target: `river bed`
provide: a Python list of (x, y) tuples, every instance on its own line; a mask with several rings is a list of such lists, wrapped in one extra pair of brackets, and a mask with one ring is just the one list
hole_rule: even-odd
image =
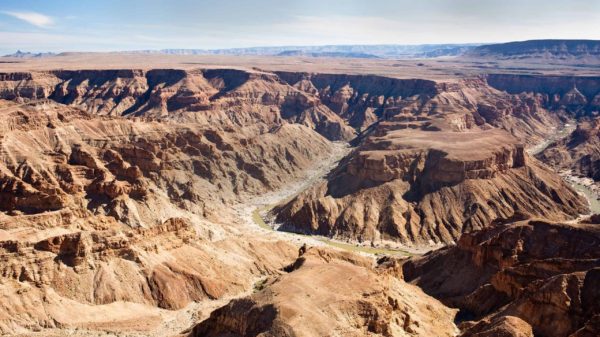
[[(560, 176), (574, 189), (586, 198), (590, 207), (591, 213), (600, 213), (600, 191), (594, 186), (594, 182), (589, 178), (575, 176), (571, 170), (564, 170), (559, 172)], [(555, 142), (567, 137), (576, 129), (576, 122), (570, 122), (557, 129), (555, 133), (542, 142), (534, 146), (530, 147), (527, 151), (530, 155), (536, 155), (542, 152)], [(582, 214), (583, 217), (590, 214)]]

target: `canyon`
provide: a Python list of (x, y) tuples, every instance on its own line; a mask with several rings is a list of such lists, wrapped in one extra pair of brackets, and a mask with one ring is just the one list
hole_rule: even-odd
[[(598, 114), (600, 110), (600, 74), (583, 76), (578, 69), (548, 70), (543, 66), (527, 75), (504, 67), (494, 74), (464, 65), (457, 68), (433, 60), (416, 76), (396, 76), (409, 63), (393, 68), (387, 60), (362, 60), (370, 69), (350, 68), (356, 60), (322, 61), (317, 71), (293, 58), (282, 61), (239, 57), (225, 67), (209, 57), (175, 56), (166, 60), (149, 56), (145, 67), (136, 66), (139, 56), (97, 55), (97, 61), (82, 67), (84, 55), (65, 55), (44, 62), (33, 58), (0, 66), (0, 292), (0, 332), (16, 336), (90, 336), (103, 333), (128, 336), (592, 336), (600, 332), (598, 300), (600, 248), (598, 217), (588, 199), (574, 188), (567, 176), (585, 180), (593, 193), (599, 191)], [(576, 125), (573, 131), (534, 152), (530, 151), (569, 123)]]

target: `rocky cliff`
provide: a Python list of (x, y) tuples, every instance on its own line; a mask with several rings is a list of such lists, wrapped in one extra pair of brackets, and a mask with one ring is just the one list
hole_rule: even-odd
[(441, 300), (449, 306), (460, 308), (458, 319), (463, 321), (460, 325), (464, 336), (479, 336), (482, 331), (493, 331), (504, 319), (517, 317), (526, 322), (516, 331), (530, 335), (531, 328), (536, 336), (591, 336), (599, 333), (598, 318), (600, 314), (598, 286), (600, 282), (600, 233), (598, 225), (585, 221), (575, 224), (564, 224), (535, 220), (527, 220), (498, 225), (481, 231), (463, 235), (457, 244), (408, 261), (402, 266), (406, 280), (421, 287), (425, 292)]
[(555, 76), (496, 74), (490, 74), (485, 77), (489, 85), (499, 90), (502, 90), (512, 94), (529, 93), (535, 93), (543, 95), (545, 108), (552, 110), (563, 110), (574, 116), (593, 115), (597, 114), (600, 109), (600, 78), (591, 76), (586, 77), (566, 76)]
[(227, 131), (195, 125), (171, 124), (116, 118), (98, 118), (76, 109), (66, 108), (50, 101), (40, 105), (7, 103), (3, 111), (4, 120), (0, 151), (0, 209), (4, 211), (31, 214), (68, 208), (79, 208), (110, 214), (131, 225), (153, 224), (159, 217), (153, 209), (162, 209), (166, 214), (173, 204), (200, 214), (208, 215), (211, 202), (233, 201), (243, 193), (256, 193), (273, 189), (294, 175), (307, 168), (330, 148), (328, 141), (304, 125), (286, 124), (272, 130), (265, 126), (249, 127), (241, 131)]
[(377, 122), (362, 134), (356, 150), (341, 162), (327, 180), (300, 195), (288, 203), (274, 209), (274, 214), (282, 229), (366, 241), (393, 240), (409, 243), (453, 242), (462, 232), (480, 229), (495, 220), (509, 218), (516, 212), (559, 219), (568, 219), (586, 211), (586, 202), (555, 174), (525, 154), (523, 143), (531, 144), (548, 135), (548, 125), (559, 125), (562, 112), (549, 110), (547, 97), (539, 93), (508, 94), (491, 87), (483, 77), (455, 81), (435, 83), (430, 92), (399, 100), (395, 105), (386, 107)]
[(464, 232), (481, 229), (494, 220), (510, 218), (517, 212), (561, 219), (568, 219), (586, 211), (586, 202), (555, 174), (525, 154), (521, 145), (503, 131), (497, 130), (462, 132), (425, 131), (409, 129), (386, 131), (382, 137), (371, 136), (329, 176), (328, 180), (303, 193), (288, 203), (275, 208), (276, 220), (282, 224), (281, 229), (365, 241), (393, 240), (408, 244), (426, 244), (430, 242), (453, 242)]
[(404, 100), (413, 98), (417, 96), (431, 97), (437, 93), (436, 83), (433, 81), (417, 79), (397, 79), (371, 75), (346, 75), (276, 72), (280, 78), (300, 90), (317, 95), (322, 102), (333, 111), (348, 121), (350, 125), (359, 130), (365, 129), (382, 117), (386, 109), (397, 107)]
[(316, 97), (284, 83), (275, 74), (231, 69), (213, 69), (190, 71), (171, 69), (150, 70), (98, 70), (58, 71), (0, 74), (0, 99), (23, 101), (48, 98), (60, 103), (78, 107), (90, 113), (117, 116), (139, 116), (188, 122), (207, 125), (221, 125), (225, 127), (238, 127), (261, 123), (274, 127), (284, 121), (302, 124), (315, 129), (328, 138), (335, 140), (350, 140), (355, 132), (338, 116), (321, 103)]
[[(312, 248), (295, 261), (296, 244), (277, 240), (285, 236), (253, 226), (246, 209), (271, 200), (263, 194), (288, 188), (330, 156), (334, 140), (351, 140), (356, 147), (324, 180), (274, 210), (284, 229), (366, 241), (394, 240), (408, 244), (453, 243), (465, 232), (472, 233), (524, 213), (564, 221), (587, 211), (584, 201), (552, 171), (526, 154), (525, 147), (543, 139), (567, 117), (593, 115), (593, 79), (558, 93), (538, 89), (520, 90), (521, 80), (502, 80), (514, 89), (502, 89), (493, 77), (482, 76), (449, 81), (401, 80), (377, 76), (336, 75), (230, 69), (150, 70), (63, 70), (0, 74), (0, 148), (0, 258), (4, 263), (0, 269), (0, 332), (28, 334), (35, 330), (82, 328), (94, 331), (132, 331), (159, 336), (208, 317), (192, 334), (322, 335), (331, 327), (345, 335), (453, 335), (453, 312), (401, 280), (398, 260), (383, 258), (375, 268), (368, 259)], [(496, 332), (538, 330), (537, 325), (516, 314), (484, 317), (464, 333), (492, 335)], [(209, 312), (251, 289), (253, 282), (263, 279), (254, 295), (233, 301), (209, 316)]]
[(229, 207), (251, 196), (273, 190), (299, 177), (329, 152), (332, 144), (308, 126), (285, 122), (273, 129), (261, 123), (237, 130), (202, 125), (97, 115), (50, 100), (37, 100), (24, 103), (0, 101), (0, 114), (4, 122), (0, 128), (0, 259), (4, 262), (0, 271), (0, 331), (7, 334), (41, 329), (87, 327), (95, 329), (110, 329), (111, 325), (132, 326), (133, 322), (145, 322), (147, 329), (156, 328), (163, 321), (157, 318), (168, 314), (160, 310), (181, 310), (194, 302), (206, 302), (242, 293), (251, 286), (251, 280), (277, 271), (294, 257), (296, 249), (293, 245), (274, 240), (248, 239), (254, 234), (236, 218)]

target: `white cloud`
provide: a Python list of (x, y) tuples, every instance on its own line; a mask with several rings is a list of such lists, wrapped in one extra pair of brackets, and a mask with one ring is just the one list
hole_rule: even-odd
[(43, 28), (47, 28), (53, 25), (54, 21), (52, 17), (39, 13), (34, 12), (22, 11), (3, 11), (2, 13), (16, 18), (24, 21), (35, 26)]

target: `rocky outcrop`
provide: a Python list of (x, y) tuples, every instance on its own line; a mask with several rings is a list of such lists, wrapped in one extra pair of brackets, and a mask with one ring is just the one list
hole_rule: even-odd
[[(0, 332), (6, 334), (44, 328), (72, 328), (106, 324), (127, 324), (128, 316), (144, 319), (156, 308), (175, 310), (183, 308), (195, 301), (215, 300), (243, 292), (251, 286), (250, 280), (261, 275), (276, 273), (294, 257), (297, 248), (287, 243), (270, 241), (243, 241), (229, 240), (227, 247), (232, 250), (224, 253), (218, 242), (214, 242), (188, 220), (173, 218), (150, 229), (136, 229), (124, 230), (113, 221), (101, 221), (102, 226), (109, 229), (71, 232), (46, 238), (36, 242), (24, 240), (0, 240), (0, 258), (4, 262), (0, 268), (0, 291), (3, 295), (0, 305)], [(98, 222), (97, 218), (82, 219), (88, 224)], [(112, 314), (111, 310), (116, 310), (127, 317)], [(78, 313), (69, 314), (74, 308)], [(22, 232), (28, 227), (20, 227)]]
[(368, 260), (364, 260), (351, 255), (315, 248), (311, 248), (301, 254), (297, 261), (287, 268), (288, 273), (263, 281), (254, 294), (245, 298), (235, 300), (213, 312), (210, 317), (193, 328), (188, 336), (299, 336), (325, 336), (335, 334), (346, 336), (395, 336), (399, 335), (438, 336), (455, 336), (455, 328), (452, 322), (454, 312), (444, 307), (438, 302), (427, 297), (417, 288), (407, 284), (396, 278), (390, 273), (386, 264), (373, 268)]
[[(409, 244), (452, 243), (464, 232), (470, 233), (524, 213), (565, 220), (586, 211), (583, 200), (550, 171), (525, 153), (524, 148), (544, 137), (570, 113), (591, 112), (596, 100), (592, 80), (556, 93), (537, 90), (509, 93), (489, 85), (493, 77), (476, 77), (454, 80), (393, 79), (379, 76), (336, 75), (262, 71), (255, 69), (63, 70), (0, 74), (0, 96), (11, 101), (0, 100), (0, 256), (0, 333), (29, 333), (33, 330), (58, 328), (149, 332), (149, 326), (165, 325), (155, 335), (189, 324), (191, 317), (208, 318), (210, 310), (225, 303), (224, 299), (245, 293), (257, 279), (255, 295), (232, 301), (195, 328), (192, 334), (283, 335), (324, 335), (333, 331), (342, 335), (454, 335), (453, 312), (397, 278), (402, 274), (399, 259), (384, 258), (373, 268), (371, 260), (321, 249), (310, 249), (292, 263), (297, 247), (249, 224), (245, 200), (282, 188), (314, 168), (334, 148), (330, 140), (353, 140), (357, 148), (323, 181), (275, 210), (285, 229), (360, 240), (394, 240)], [(490, 267), (464, 283), (478, 290), (462, 302), (482, 318), (463, 326), (465, 333), (527, 335), (541, 327), (546, 313), (578, 311), (570, 326), (581, 334), (593, 331), (597, 321), (586, 317), (589, 304), (565, 304), (563, 293), (573, 299), (578, 285), (596, 282), (584, 261), (575, 261), (572, 270), (529, 293), (524, 280), (548, 274), (556, 260), (524, 270), (513, 269), (492, 279), (495, 269)], [(529, 300), (509, 313), (487, 316), (513, 296)], [(522, 316), (540, 303), (558, 306), (528, 320)], [(468, 265), (473, 253), (462, 252), (456, 270)], [(596, 299), (589, 286), (581, 286), (587, 298)], [(558, 331), (566, 331), (566, 325), (551, 326)]]
[(275, 273), (293, 258), (297, 249), (291, 244), (260, 238), (234, 215), (230, 206), (250, 196), (273, 190), (298, 177), (331, 150), (331, 143), (312, 129), (300, 124), (282, 123), (274, 129), (260, 123), (243, 129), (225, 129), (197, 124), (184, 124), (95, 115), (48, 100), (25, 103), (0, 101), (0, 113), (5, 121), (0, 128), (0, 258), (3, 262), (0, 272), (0, 334), (29, 333), (33, 330), (60, 328), (112, 329), (111, 326), (141, 326), (143, 331), (162, 323), (161, 315), (171, 315), (168, 310), (181, 310), (192, 303), (216, 300), (242, 293), (251, 287), (251, 279)]
[(426, 131), (402, 128), (395, 130), (388, 128), (365, 140), (356, 151), (342, 162), (329, 178), (286, 204), (275, 208), (276, 221), (281, 223), (281, 229), (364, 241), (394, 240), (407, 244), (447, 243), (457, 240), (462, 233), (484, 228), (494, 220), (511, 218), (516, 212), (561, 219), (567, 219), (587, 211), (586, 201), (574, 191), (555, 174), (525, 155), (522, 146), (511, 137), (499, 130), (463, 132)]
[(274, 74), (227, 69), (187, 71), (173, 69), (135, 70), (99, 70), (55, 71), (24, 73), (0, 73), (0, 99), (27, 101), (48, 98), (63, 104), (74, 106), (93, 114), (120, 116), (139, 116), (199, 123), (207, 125), (242, 126), (259, 123), (274, 127), (284, 121), (301, 124), (315, 129), (327, 138), (334, 140), (350, 140), (355, 132), (337, 115), (319, 102), (318, 98), (284, 83)]
[(448, 305), (462, 309), (459, 315), (465, 321), (460, 325), (464, 336), (477, 336), (484, 331), (494, 331), (502, 321), (514, 316), (526, 322), (518, 331), (529, 334), (529, 324), (537, 336), (562, 336), (577, 335), (579, 330), (599, 332), (592, 327), (599, 312), (597, 292), (600, 272), (600, 232), (597, 225), (583, 222), (575, 224), (560, 224), (536, 220), (529, 220), (505, 224), (480, 231), (463, 235), (457, 245), (444, 248), (421, 257), (412, 259), (403, 265), (403, 272), (406, 280), (421, 287), (425, 292), (441, 300)]
[[(564, 111), (554, 111), (547, 95), (540, 93), (525, 93), (511, 94), (497, 90), (488, 84), (490, 77), (475, 77), (456, 81), (444, 81), (407, 85), (411, 81), (401, 82), (406, 86), (382, 97), (383, 101), (395, 102), (383, 107), (377, 123), (361, 134), (357, 149), (339, 165), (326, 182), (319, 184), (288, 203), (275, 208), (273, 214), (283, 230), (318, 234), (362, 241), (394, 240), (409, 244), (455, 241), (463, 232), (483, 228), (496, 219), (506, 219), (518, 212), (565, 220), (587, 211), (585, 201), (557, 176), (526, 155), (519, 141), (497, 129), (505, 129), (528, 146), (548, 135), (548, 125), (559, 125)], [(286, 73), (279, 76), (310, 92), (319, 92), (322, 97), (330, 88), (336, 88), (332, 97), (346, 97), (362, 84), (363, 90), (381, 93), (381, 88), (365, 86), (365, 77), (297, 75)], [(409, 97), (395, 97), (392, 93), (414, 95)]]
[[(331, 149), (328, 141), (305, 126), (286, 123), (275, 129), (247, 129), (243, 132), (225, 131), (197, 126), (143, 122), (119, 118), (93, 118), (89, 115), (59, 113), (61, 106), (51, 102), (42, 104), (6, 105), (4, 115), (10, 121), (22, 115), (32, 122), (20, 123), (18, 129), (9, 121), (0, 143), (0, 211), (33, 214), (69, 208), (110, 215), (131, 226), (151, 226), (179, 208), (210, 217), (215, 203), (235, 201), (242, 194), (271, 190), (308, 167)], [(156, 209), (161, 209), (163, 213), (157, 216)]]
[(491, 322), (484, 320), (481, 321), (461, 335), (461, 337), (534, 337), (533, 332), (531, 327), (528, 323), (517, 317), (511, 316), (502, 316)]

